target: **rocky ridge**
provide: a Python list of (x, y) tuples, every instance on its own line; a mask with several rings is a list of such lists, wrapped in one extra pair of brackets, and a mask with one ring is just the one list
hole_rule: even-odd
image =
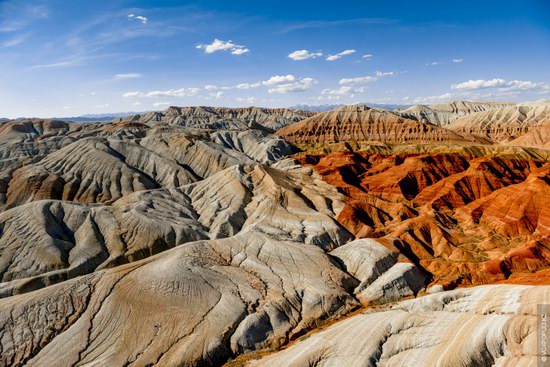
[[(326, 144), (353, 141), (373, 141), (387, 143), (403, 143), (412, 142), (419, 143), (442, 142), (467, 143), (476, 142), (476, 139), (466, 134), (460, 134), (434, 125), (402, 117), (394, 112), (370, 108), (364, 105), (343, 106), (336, 110), (321, 113), (279, 130), (277, 134), (289, 142), (303, 144), (319, 143)], [(483, 143), (483, 138), (477, 140)]]
[(200, 106), (181, 107), (171, 106), (167, 110), (160, 112), (151, 112), (115, 119), (114, 123), (135, 122), (148, 124), (161, 122), (171, 125), (177, 125), (191, 127), (216, 129), (223, 128), (231, 128), (235, 127), (240, 128), (248, 126), (258, 128), (263, 128), (270, 132), (275, 131), (283, 127), (299, 121), (305, 118), (313, 116), (315, 112), (282, 108), (261, 108), (257, 107), (239, 108), (231, 108)]
[(413, 119), (439, 126), (447, 126), (455, 120), (461, 117), (474, 113), (502, 107), (513, 106), (513, 103), (499, 102), (474, 102), (458, 100), (442, 104), (424, 105), (414, 105), (405, 109), (394, 111), (398, 114), (406, 118)]

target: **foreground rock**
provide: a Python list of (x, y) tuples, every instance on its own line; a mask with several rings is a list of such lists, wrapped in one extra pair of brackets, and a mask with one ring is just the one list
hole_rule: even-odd
[(400, 303), (385, 312), (375, 312), (354, 316), (291, 346), (287, 349), (247, 364), (249, 366), (280, 366), (297, 367), (314, 365), (319, 366), (443, 366), (533, 366), (537, 364), (537, 304), (549, 304), (550, 287), (510, 286), (483, 286), (467, 289), (440, 293)]
[(0, 337), (2, 348), (2, 365), (19, 366), (74, 365), (144, 366), (154, 364), (171, 366), (178, 365), (217, 365), (234, 353), (279, 345), (313, 324), (315, 320), (334, 317), (348, 312), (358, 304), (346, 291), (352, 281), (350, 277), (330, 263), (328, 256), (319, 247), (292, 242), (275, 240), (265, 235), (251, 233), (221, 240), (201, 241), (176, 248), (149, 259), (82, 277), (34, 292), (0, 301)]

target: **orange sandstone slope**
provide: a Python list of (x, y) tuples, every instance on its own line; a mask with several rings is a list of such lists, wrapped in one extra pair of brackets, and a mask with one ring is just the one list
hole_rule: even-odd
[(377, 237), (388, 246), (399, 250), (401, 254), (433, 275), (433, 282), (451, 288), (457, 285), (483, 284), (509, 280), (513, 282), (550, 283), (550, 273), (541, 271), (550, 267), (550, 209), (547, 205), (550, 200), (550, 163), (505, 157), (466, 157), (453, 154), (397, 154), (385, 155), (355, 152), (340, 152), (323, 156), (305, 155), (298, 157), (302, 164), (311, 166), (328, 182), (338, 187), (347, 199), (347, 204), (337, 220), (357, 237)]
[(482, 139), (475, 139), (469, 135), (453, 131), (430, 124), (402, 117), (392, 112), (366, 107), (368, 106), (360, 104), (343, 107), (332, 111), (323, 112), (281, 129), (276, 133), (291, 143), (331, 143), (351, 141), (372, 141), (401, 143), (406, 142), (428, 143), (433, 142), (452, 142), (457, 143), (486, 142)]

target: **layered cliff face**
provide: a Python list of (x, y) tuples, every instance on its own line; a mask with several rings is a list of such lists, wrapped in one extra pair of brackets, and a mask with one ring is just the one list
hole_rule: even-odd
[(243, 108), (234, 108), (212, 107), (203, 106), (197, 107), (192, 106), (190, 107), (171, 107), (162, 112), (153, 112), (117, 119), (113, 122), (137, 122), (150, 124), (160, 122), (172, 125), (178, 125), (190, 127), (207, 128), (239, 128), (243, 126), (249, 126), (259, 128), (264, 128), (271, 132), (275, 131), (283, 127), (299, 121), (305, 118), (313, 116), (316, 113), (309, 111), (295, 110), (283, 108), (276, 108), (272, 109), (255, 107)]
[(550, 260), (549, 223), (550, 215), (544, 203), (550, 199), (550, 166), (544, 161), (519, 159), (505, 156), (473, 156), (453, 154), (381, 154), (347, 152), (320, 156), (301, 155), (300, 160), (304, 165), (311, 165), (328, 182), (338, 187), (347, 196), (347, 205), (338, 217), (339, 222), (359, 238), (376, 237), (390, 248), (399, 250), (401, 255), (431, 274), (432, 282), (451, 287), (461, 284), (484, 284), (506, 279), (515, 274), (530, 273), (546, 268)]
[(523, 135), (519, 137), (508, 142), (508, 145), (515, 146), (519, 146), (530, 147), (547, 150), (550, 150), (550, 118), (549, 118), (540, 122), (536, 125), (532, 127)]
[(524, 103), (511, 106), (501, 107), (468, 115), (454, 121), (448, 128), (459, 133), (467, 133), (480, 137), (489, 139), (494, 142), (505, 142), (518, 138), (526, 133), (532, 128), (542, 122), (550, 119), (550, 102), (545, 101), (539, 102)]
[(448, 125), (455, 120), (461, 117), (474, 113), (493, 109), (503, 107), (513, 106), (513, 103), (499, 102), (474, 102), (458, 100), (443, 104), (425, 105), (415, 105), (403, 110), (394, 111), (398, 114), (406, 118), (413, 119), (423, 122), (425, 122), (439, 126), (444, 126)]
[(413, 142), (417, 143), (442, 142), (469, 143), (476, 140), (466, 134), (461, 134), (430, 124), (402, 117), (392, 112), (370, 108), (364, 105), (354, 105), (340, 108), (336, 110), (321, 113), (280, 130), (276, 133), (291, 143), (307, 144), (314, 143), (332, 143), (352, 141), (373, 141), (395, 143)]

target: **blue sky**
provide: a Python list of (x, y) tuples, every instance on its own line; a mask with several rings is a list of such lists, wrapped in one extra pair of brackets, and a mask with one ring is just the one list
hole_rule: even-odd
[(168, 105), (265, 106), (283, 107), (301, 103), (312, 104), (369, 102), (406, 104), (443, 102), (451, 99), (524, 101), (550, 98), (550, 0), (454, 1), (288, 1), (284, 0), (212, 1), (51, 1), (0, 0), (0, 116), (75, 116), (80, 114), (131, 111), (162, 110)]

